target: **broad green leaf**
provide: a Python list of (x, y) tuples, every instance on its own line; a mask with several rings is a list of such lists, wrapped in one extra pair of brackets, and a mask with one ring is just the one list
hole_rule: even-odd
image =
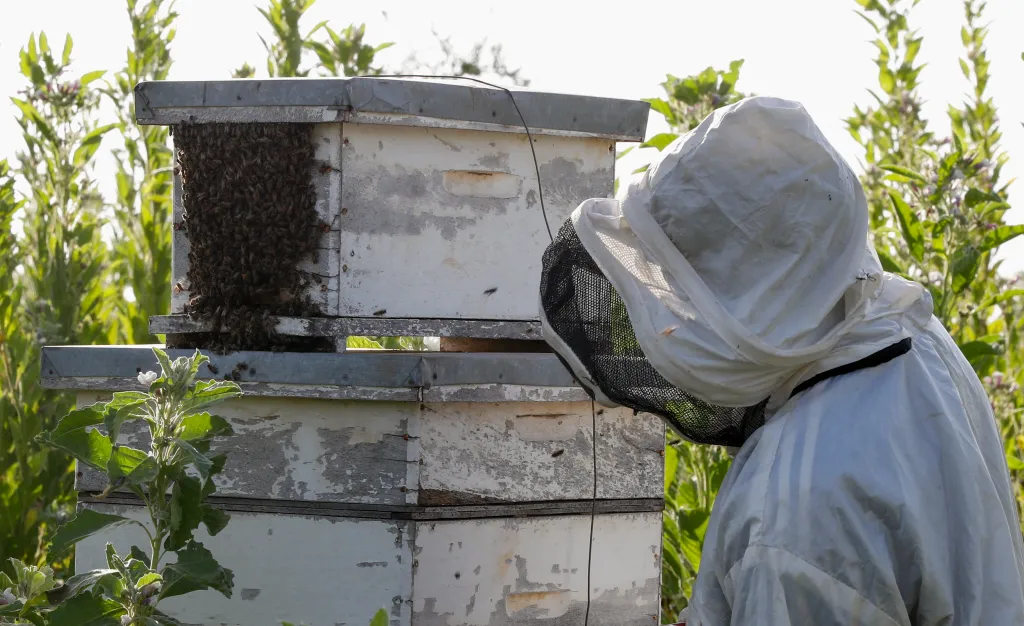
[(165, 584), (160, 597), (165, 598), (185, 593), (189, 590), (211, 588), (220, 592), (227, 598), (231, 598), (233, 586), (233, 572), (219, 565), (210, 552), (199, 542), (191, 541), (185, 548), (177, 553), (177, 562), (167, 565), (162, 572)]
[(891, 71), (884, 65), (879, 68), (879, 83), (884, 92), (891, 95), (895, 92), (895, 77)]
[(382, 349), (383, 347), (380, 343), (366, 337), (349, 336), (346, 340), (346, 347), (354, 349)]
[(215, 536), (226, 527), (230, 520), (230, 516), (227, 512), (209, 505), (202, 505), (202, 522), (205, 525), (210, 536)]
[[(115, 401), (108, 404), (104, 420), (108, 438), (112, 444), (116, 444), (119, 437), (122, 425), (126, 421), (144, 416), (144, 408), (148, 400), (148, 395), (139, 393), (138, 395), (147, 396), (142, 399), (130, 400), (124, 397), (119, 399), (115, 393)], [(124, 392), (133, 395), (139, 392)]]
[(999, 356), (1002, 352), (1002, 348), (999, 344), (995, 344), (978, 340), (980, 341), (972, 341), (959, 346), (964, 356), (969, 362), (973, 362), (981, 358), (991, 356)]
[(951, 271), (953, 276), (952, 285), (952, 289), (955, 294), (959, 294), (970, 285), (975, 278), (978, 270), (981, 253), (975, 246), (969, 244), (960, 248), (953, 254), (951, 266)]
[(10, 558), (11, 562), (16, 574), (17, 590), (16, 595), (30, 601), (38, 596), (51, 590), (56, 586), (52, 568), (45, 566), (38, 566), (26, 565), (16, 558)]
[(670, 119), (674, 117), (669, 103), (664, 100), (656, 98), (649, 99), (643, 99), (651, 105), (651, 109), (663, 115), (665, 118)]
[(967, 208), (971, 208), (983, 202), (989, 201), (999, 203), (1004, 203), (1004, 198), (998, 194), (986, 192), (975, 188), (970, 188), (966, 193), (964, 199), (964, 204)]
[(632, 172), (632, 174), (637, 174), (645, 172), (649, 169), (649, 165), (643, 165)]
[(46, 436), (46, 433), (40, 438), (45, 444), (64, 450), (81, 462), (100, 471), (105, 471), (112, 451), (112, 446), (108, 438), (95, 429), (86, 431), (84, 427), (66, 433), (58, 437)]
[(878, 166), (884, 170), (896, 173), (923, 184), (927, 184), (927, 180), (920, 174), (908, 168), (902, 166), (887, 164), (882, 164)]
[(204, 412), (187, 416), (182, 421), (177, 435), (181, 440), (191, 442), (208, 440), (220, 436), (224, 436), (233, 434), (230, 424), (222, 417)]
[(668, 493), (672, 484), (678, 482), (678, 453), (675, 447), (670, 445), (665, 445), (665, 458), (663, 474), (664, 480), (664, 488), (666, 493)]
[(117, 602), (89, 593), (82, 593), (61, 604), (53, 611), (48, 614), (50, 623), (54, 626), (120, 626), (120, 618), (125, 612), (122, 606)]
[(122, 478), (129, 484), (136, 485), (146, 483), (154, 479), (159, 472), (159, 466), (156, 460), (144, 451), (124, 446), (117, 446), (113, 448), (107, 468), (107, 472), (112, 483)]
[(1006, 458), (1008, 466), (1011, 471), (1017, 471), (1024, 470), (1024, 461), (1021, 461), (1016, 455), (1010, 454), (1006, 454)]
[(198, 527), (203, 518), (202, 501), (202, 484), (197, 478), (181, 475), (173, 486), (170, 502), (170, 516), (169, 525), (170, 533), (166, 542), (166, 548), (170, 550), (177, 550), (183, 547), (192, 539), (193, 533)]
[(190, 443), (179, 438), (172, 439), (184, 453), (189, 463), (193, 465), (204, 481), (210, 474), (213, 463), (211, 459), (205, 456)]
[(54, 429), (44, 434), (49, 438), (58, 438), (74, 431), (88, 427), (100, 425), (104, 423), (104, 405), (100, 404), (95, 404), (83, 408), (72, 410), (58, 422)]
[(990, 231), (986, 232), (980, 245), (980, 251), (985, 252), (993, 250), (1005, 243), (1024, 233), (1024, 225), (1010, 225), (1008, 226), (1000, 226)]
[(385, 609), (381, 608), (377, 612), (370, 623), (370, 626), (389, 626), (389, 615)]
[(924, 252), (924, 230), (915, 213), (897, 192), (889, 190), (889, 195), (901, 228), (904, 239), (907, 244), (914, 259), (921, 263)]
[(103, 77), (106, 72), (102, 70), (98, 71), (95, 71), (84, 74), (81, 78), (80, 81), (81, 86), (84, 87), (93, 82)]
[(660, 151), (664, 150), (669, 145), (679, 137), (679, 135), (672, 133), (661, 133), (652, 137), (643, 143), (640, 147), (653, 147)]
[(188, 413), (194, 413), (224, 401), (242, 396), (241, 388), (236, 383), (229, 381), (222, 381), (208, 380), (206, 381), (198, 381), (189, 396), (183, 403), (182, 410)]
[(904, 269), (891, 257), (883, 251), (877, 250), (877, 254), (881, 263), (883, 271), (900, 274), (904, 273)]
[(134, 520), (116, 515), (102, 513), (89, 509), (83, 509), (71, 520), (59, 527), (53, 536), (50, 551), (52, 555), (60, 555), (77, 542), (103, 529), (128, 523), (139, 524)]
[(110, 569), (97, 569), (80, 574), (75, 575), (70, 578), (61, 586), (54, 589), (48, 593), (47, 598), (51, 604), (59, 604), (91, 588), (101, 579), (105, 576), (116, 573), (116, 570)]
[(162, 576), (156, 572), (150, 571), (139, 577), (136, 583), (136, 588), (141, 588), (149, 584), (150, 584), (162, 581)]
[(215, 492), (216, 488), (213, 479), (213, 477), (221, 473), (225, 467), (226, 461), (226, 455), (222, 453), (211, 457), (212, 464), (209, 473), (208, 478), (204, 481), (203, 488), (203, 498), (207, 498)]

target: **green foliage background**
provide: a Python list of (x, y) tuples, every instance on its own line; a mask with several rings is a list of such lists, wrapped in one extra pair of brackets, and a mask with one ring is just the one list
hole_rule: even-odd
[[(121, 69), (71, 73), (74, 47), (71, 35), (53, 46), (44, 32), (30, 38), (16, 60), (24, 77), (24, 89), (13, 97), (24, 142), (13, 162), (0, 161), (0, 443), (0, 567), (9, 569), (9, 556), (31, 565), (52, 564), (58, 576), (69, 575), (69, 557), (53, 561), (47, 549), (55, 527), (73, 511), (71, 459), (32, 441), (72, 407), (73, 398), (39, 388), (40, 347), (47, 344), (153, 343), (160, 340), (148, 333), (148, 316), (167, 313), (170, 289), (170, 205), (172, 158), (166, 128), (133, 124), (132, 87), (139, 81), (166, 78), (171, 67), (176, 18), (173, 0), (125, 0), (132, 40)], [(935, 310), (987, 386), (1006, 445), (1006, 454), (1020, 501), (1024, 503), (1024, 442), (1021, 333), (1024, 285), (1000, 274), (995, 250), (1024, 230), (1006, 223), (1008, 181), (1000, 177), (1004, 163), (996, 105), (987, 94), (989, 63), (985, 49), (984, 1), (965, 0), (960, 65), (970, 90), (965, 102), (949, 104), (947, 124), (922, 119), (916, 58), (924, 40), (912, 27), (915, 0), (856, 0), (856, 9), (875, 41), (878, 78), (870, 107), (853, 106), (845, 125), (863, 149), (863, 182), (868, 194), (874, 242), (886, 269), (923, 283), (933, 294)], [(477, 45), (462, 54), (438, 36), (444, 61), (430, 67), (411, 58), (401, 69), (388, 70), (376, 64), (376, 54), (392, 44), (369, 44), (364, 25), (304, 24), (303, 17), (316, 0), (273, 0), (259, 9), (265, 20), (266, 75), (274, 76), (346, 76), (416, 71), (457, 75), (490, 75), (519, 86), (528, 82), (504, 63), (500, 46)], [(662, 620), (671, 623), (688, 601), (711, 508), (730, 461), (724, 451), (670, 440), (667, 448)], [(642, 147), (659, 151), (714, 110), (748, 95), (738, 90), (742, 60), (723, 70), (709, 68), (685, 78), (668, 75), (651, 107), (667, 121), (671, 131), (651, 137)], [(116, 162), (114, 195), (106, 198), (97, 191), (94, 164), (101, 148), (112, 153)], [(358, 345), (422, 350), (421, 342), (408, 339), (359, 338)], [(248, 63), (231, 73), (236, 77), (253, 76), (257, 71)], [(103, 100), (114, 106), (112, 118), (99, 115)]]

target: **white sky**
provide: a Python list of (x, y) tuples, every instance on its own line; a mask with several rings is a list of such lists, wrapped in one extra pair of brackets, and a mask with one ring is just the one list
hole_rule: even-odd
[[(395, 68), (413, 51), (428, 60), (438, 49), (431, 28), (450, 36), (461, 51), (483, 37), (503, 44), (508, 64), (522, 68), (533, 89), (613, 97), (636, 98), (658, 96), (665, 73), (686, 76), (711, 65), (724, 69), (732, 59), (745, 58), (740, 90), (798, 100), (808, 108), (821, 129), (851, 163), (857, 165), (861, 154), (842, 124), (856, 102), (866, 106), (871, 100), (865, 89), (878, 87), (869, 26), (853, 14), (854, 0), (721, 0), (694, 2), (656, 0), (612, 3), (555, 0), (491, 3), (455, 0), (354, 2), (346, 0), (319, 0), (310, 13), (308, 26), (329, 18), (336, 30), (351, 22), (366, 22), (369, 42), (395, 41), (398, 45), (382, 53), (380, 60)], [(12, 95), (23, 86), (16, 56), (31, 32), (46, 31), (51, 42), (59, 46), (69, 30), (74, 38), (76, 70), (118, 69), (124, 62), (129, 30), (123, 0), (0, 0), (4, 16), (0, 23), (0, 94)], [(264, 0), (178, 0), (178, 34), (171, 51), (175, 62), (170, 79), (187, 80), (228, 78), (230, 71), (248, 60), (262, 75), (266, 58), (257, 34), (268, 30), (255, 7), (265, 5)], [(992, 77), (989, 88), (1002, 116), (1003, 145), (1012, 158), (1004, 176), (1024, 178), (1024, 37), (1024, 0), (990, 0), (985, 20), (992, 23), (988, 43)], [(928, 118), (936, 120), (939, 133), (947, 130), (946, 106), (962, 99), (968, 87), (959, 70), (962, 4), (955, 0), (925, 0), (915, 11), (913, 24), (925, 37), (919, 60), (928, 63), (921, 75)], [(0, 101), (0, 158), (12, 157), (21, 144), (12, 104)], [(1007, 269), (1024, 269), (1024, 240), (1004, 247)], [(1024, 180), (1010, 196), (1023, 206), (1009, 215), (1011, 222), (1024, 222)], [(649, 134), (665, 130), (656, 115), (652, 117)], [(633, 158), (623, 168), (637, 165)]]

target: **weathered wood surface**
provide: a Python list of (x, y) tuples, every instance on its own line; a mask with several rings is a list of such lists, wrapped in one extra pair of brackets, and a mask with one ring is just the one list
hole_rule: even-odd
[[(394, 337), (399, 336), (472, 338), (477, 339), (502, 339), (540, 341), (542, 337), (540, 323), (532, 321), (433, 319), (393, 319), (378, 317), (319, 318), (278, 317), (275, 329), (279, 334), (294, 336), (373, 336)], [(151, 316), (149, 324), (150, 333), (159, 334), (186, 334), (212, 331), (212, 323), (200, 320), (193, 320), (183, 315)]]
[[(403, 522), (235, 512), (226, 530), (211, 539), (201, 528), (196, 537), (235, 575), (235, 592), (230, 600), (213, 591), (197, 592), (162, 603), (160, 607), (184, 623), (259, 626), (278, 626), (282, 620), (313, 624), (366, 624), (379, 607), (387, 609), (395, 626), (510, 626), (514, 624), (555, 624), (559, 626), (583, 626), (587, 599), (587, 571), (590, 564), (591, 626), (646, 626), (657, 623), (660, 569), (661, 513), (599, 515), (595, 518), (592, 563), (587, 562), (591, 517), (578, 515), (520, 519), (506, 518), (429, 522)], [(124, 526), (98, 533), (80, 543), (76, 552), (77, 571), (105, 566), (104, 547), (108, 540), (124, 553), (133, 545), (145, 545), (145, 535), (135, 526)], [(86, 507), (143, 521), (145, 514), (141, 507), (91, 503)]]
[[(218, 405), (217, 412), (230, 422), (236, 435), (216, 441), (212, 449), (229, 454), (229, 464), (216, 481), (219, 495), (274, 500), (429, 506), (580, 500), (593, 498), (593, 420), (597, 422), (598, 499), (637, 499), (661, 497), (665, 427), (656, 417), (625, 410), (601, 410), (594, 416), (589, 402), (559, 403), (454, 403), (344, 402), (300, 399), (242, 398)], [(124, 424), (120, 444), (145, 449), (149, 439), (145, 422), (137, 421)], [(100, 492), (106, 485), (106, 475), (79, 465), (76, 487), (81, 491)], [(78, 396), (79, 407), (108, 399), (107, 394), (83, 393)]]
[[(502, 517), (512, 518), (591, 514), (660, 512), (664, 510), (664, 498), (561, 501), (433, 506), (407, 505), (388, 505), (310, 501), (273, 500), (213, 495), (207, 502), (213, 506), (229, 512), (272, 513), (272, 514), (375, 519), (402, 521), (425, 521), (479, 519)], [(79, 502), (90, 504), (130, 505), (137, 506), (143, 503), (133, 493), (113, 492), (106, 495), (95, 492), (78, 492)]]
[(611, 195), (614, 177), (614, 143), (603, 139), (576, 139), (544, 136), (534, 137), (547, 218), (546, 226), (537, 186), (537, 171), (526, 135), (346, 123), (343, 127), (341, 248), (342, 262), (340, 315), (362, 316), (537, 320), (541, 255), (549, 242), (547, 226), (554, 232), (583, 200)]

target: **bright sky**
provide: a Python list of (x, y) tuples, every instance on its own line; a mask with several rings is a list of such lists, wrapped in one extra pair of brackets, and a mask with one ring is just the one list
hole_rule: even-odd
[[(439, 53), (432, 27), (464, 50), (483, 37), (503, 44), (508, 64), (519, 67), (537, 90), (629, 98), (656, 97), (666, 73), (684, 77), (711, 65), (723, 69), (732, 59), (746, 59), (739, 86), (744, 91), (798, 100), (807, 107), (827, 137), (855, 167), (861, 154), (842, 124), (856, 102), (866, 106), (871, 100), (865, 89), (877, 87), (870, 27), (854, 15), (854, 0), (719, 0), (699, 2), (653, 0), (615, 4), (574, 0), (490, 3), (455, 0), (354, 2), (343, 0), (319, 0), (310, 13), (309, 26), (328, 18), (336, 29), (352, 22), (366, 22), (369, 42), (396, 41), (379, 59), (395, 68), (413, 51), (428, 60)], [(23, 87), (16, 54), (31, 32), (46, 31), (51, 42), (62, 42), (67, 31), (74, 37), (76, 70), (115, 69), (123, 65), (129, 32), (123, 0), (8, 0), (0, 24), (0, 94), (12, 95)], [(230, 71), (247, 61), (263, 73), (266, 57), (256, 33), (268, 30), (255, 7), (265, 5), (264, 0), (178, 0), (178, 33), (172, 51), (175, 62), (170, 78), (181, 80), (228, 78)], [(1002, 116), (1003, 144), (1012, 157), (1005, 176), (1024, 179), (1024, 38), (1024, 0), (990, 0), (986, 18), (992, 25), (988, 41), (992, 78), (989, 88)], [(963, 98), (967, 88), (958, 66), (962, 4), (954, 0), (924, 0), (915, 11), (913, 24), (925, 37), (919, 60), (928, 63), (921, 75), (927, 117), (936, 121), (936, 131), (947, 130), (946, 106)], [(0, 158), (12, 157), (21, 144), (10, 103), (0, 103)], [(1024, 270), (1024, 240), (1004, 247), (1008, 268)], [(1010, 196), (1023, 206), (1010, 213), (1011, 222), (1024, 222), (1024, 180)], [(653, 116), (649, 134), (665, 129)], [(636, 159), (622, 165), (635, 168)]]

